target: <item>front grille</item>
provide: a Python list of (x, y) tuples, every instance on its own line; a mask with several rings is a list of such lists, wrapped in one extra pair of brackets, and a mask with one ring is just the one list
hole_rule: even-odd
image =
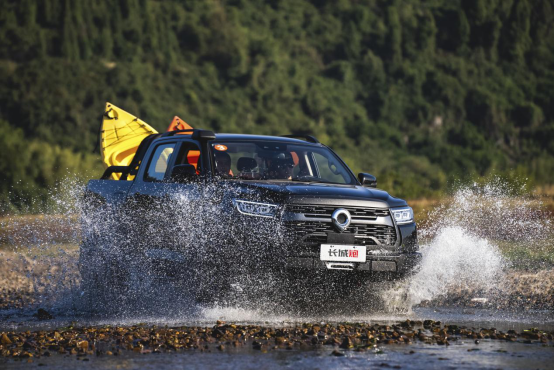
[(384, 217), (389, 216), (389, 210), (385, 208), (348, 207), (332, 206), (310, 205), (290, 205), (286, 208), (289, 212), (302, 214), (306, 217), (315, 218), (331, 218), (332, 214), (336, 209), (341, 208), (348, 210), (350, 212), (353, 221), (358, 220), (374, 220), (378, 217)]
[[(378, 240), (380, 244), (389, 245), (394, 245), (396, 242), (396, 231), (394, 227), (386, 225), (361, 224), (359, 225), (354, 225), (357, 229), (357, 236), (372, 237)], [(366, 240), (363, 237), (362, 240)]]
[[(301, 221), (293, 221), (285, 224), (290, 236), (297, 242), (301, 242), (304, 244), (319, 244), (327, 242), (327, 233), (337, 233), (331, 222)], [(344, 234), (355, 234), (356, 238), (356, 244), (363, 245), (394, 245), (396, 242), (396, 232), (394, 227), (386, 225), (364, 224), (351, 224)]]

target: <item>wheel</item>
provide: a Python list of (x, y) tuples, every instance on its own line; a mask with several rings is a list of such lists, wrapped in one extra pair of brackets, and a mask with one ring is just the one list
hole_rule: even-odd
[(128, 274), (121, 264), (116, 261), (101, 254), (98, 250), (81, 246), (79, 261), (79, 269), (81, 276), (81, 289), (84, 307), (85, 311), (100, 313), (112, 313), (122, 309), (127, 299), (128, 287)]

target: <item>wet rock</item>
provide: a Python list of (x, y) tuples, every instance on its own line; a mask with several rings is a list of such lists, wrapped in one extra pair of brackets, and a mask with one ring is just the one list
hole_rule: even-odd
[(23, 345), (23, 349), (28, 350), (34, 350), (38, 348), (38, 346), (36, 342), (31, 340), (26, 340)]
[(413, 326), (413, 324), (409, 319), (405, 321), (400, 324), (400, 326), (401, 326), (405, 328), (409, 328)]
[(326, 345), (337, 345), (337, 346), (341, 344), (341, 342), (338, 338), (332, 337), (334, 338), (329, 338), (323, 343)]
[(49, 312), (41, 308), (39, 308), (36, 314), (32, 315), (36, 317), (37, 317), (38, 320), (42, 321), (46, 320), (50, 320), (54, 318)]
[(337, 350), (335, 350), (330, 354), (333, 356), (340, 357), (344, 357), (345, 355), (345, 354)]
[(430, 327), (434, 324), (434, 320), (424, 320), (423, 325), (425, 327)]
[(354, 345), (351, 338), (346, 336), (340, 345), (340, 348), (346, 349), (353, 348), (354, 346)]
[(95, 353), (104, 353), (109, 356), (120, 354), (122, 350), (133, 351), (144, 354), (165, 353), (195, 349), (202, 352), (215, 348), (222, 350), (228, 345), (238, 347), (248, 344), (254, 349), (265, 353), (270, 348), (284, 348), (288, 350), (308, 350), (322, 343), (339, 347), (343, 349), (355, 349), (361, 351), (375, 348), (375, 355), (384, 352), (376, 348), (377, 344), (387, 345), (401, 343), (408, 345), (412, 343), (411, 338), (417, 338), (422, 342), (430, 344), (449, 345), (449, 341), (454, 341), (466, 338), (480, 339), (479, 335), (506, 340), (526, 340), (534, 344), (552, 346), (552, 333), (544, 332), (534, 328), (518, 333), (505, 334), (495, 329), (484, 329), (478, 330), (441, 324), (437, 322), (427, 322), (427, 327), (414, 330), (410, 322), (404, 321), (393, 325), (363, 324), (359, 323), (325, 324), (319, 325), (305, 324), (300, 327), (279, 329), (250, 325), (237, 325), (221, 323), (211, 328), (197, 327), (162, 328), (140, 325), (129, 327), (96, 327), (76, 328), (69, 326), (62, 330), (46, 331), (6, 332), (0, 333), (0, 356), (18, 358), (25, 352), (39, 356), (44, 349), (56, 353), (65, 354), (69, 353), (84, 358)]
[(258, 341), (254, 341), (252, 344), (253, 349), (258, 350), (262, 350), (260, 351), (267, 350), (267, 345), (266, 345), (263, 343)]
[(1, 344), (4, 345), (8, 345), (12, 344), (12, 342), (8, 336), (6, 335), (8, 334), (2, 334), (0, 341)]

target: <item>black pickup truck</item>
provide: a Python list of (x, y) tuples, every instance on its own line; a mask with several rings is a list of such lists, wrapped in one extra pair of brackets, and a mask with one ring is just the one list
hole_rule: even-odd
[[(141, 274), (175, 278), (185, 276), (192, 285), (191, 270), (199, 276), (215, 276), (219, 279), (228, 272), (243, 273), (250, 271), (284, 271), (288, 274), (323, 274), (327, 279), (341, 278), (347, 275), (363, 279), (381, 277), (396, 279), (412, 271), (421, 259), (412, 209), (404, 201), (376, 188), (376, 178), (363, 172), (356, 177), (338, 155), (313, 137), (305, 135), (280, 137), (230, 134), (215, 134), (211, 131), (194, 129), (151, 135), (142, 141), (129, 167), (108, 167), (101, 179), (89, 181), (85, 193), (85, 205), (82, 219), (83, 237), (80, 253), (80, 270), (84, 284), (100, 286), (119, 284), (131, 278), (130, 266), (134, 266)], [(114, 172), (122, 175), (118, 181), (109, 179)]]

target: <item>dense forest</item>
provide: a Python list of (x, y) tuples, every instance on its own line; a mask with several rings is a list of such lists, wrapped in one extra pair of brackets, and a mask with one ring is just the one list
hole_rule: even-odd
[(193, 126), (227, 132), (271, 134), (311, 133), (336, 150), (355, 171), (363, 170), (377, 175), (380, 186), (402, 197), (434, 196), (444, 191), (453, 179), (467, 180), (496, 173), (512, 178), (528, 178), (531, 184), (554, 184), (554, 2), (550, 0), (292, 0), (166, 1), (134, 0), (0, 0), (0, 201), (4, 207), (22, 207), (28, 198), (46, 193), (47, 188), (75, 173), (82, 179), (100, 176), (102, 170), (96, 146), (105, 101), (110, 101), (163, 131), (177, 114)]

